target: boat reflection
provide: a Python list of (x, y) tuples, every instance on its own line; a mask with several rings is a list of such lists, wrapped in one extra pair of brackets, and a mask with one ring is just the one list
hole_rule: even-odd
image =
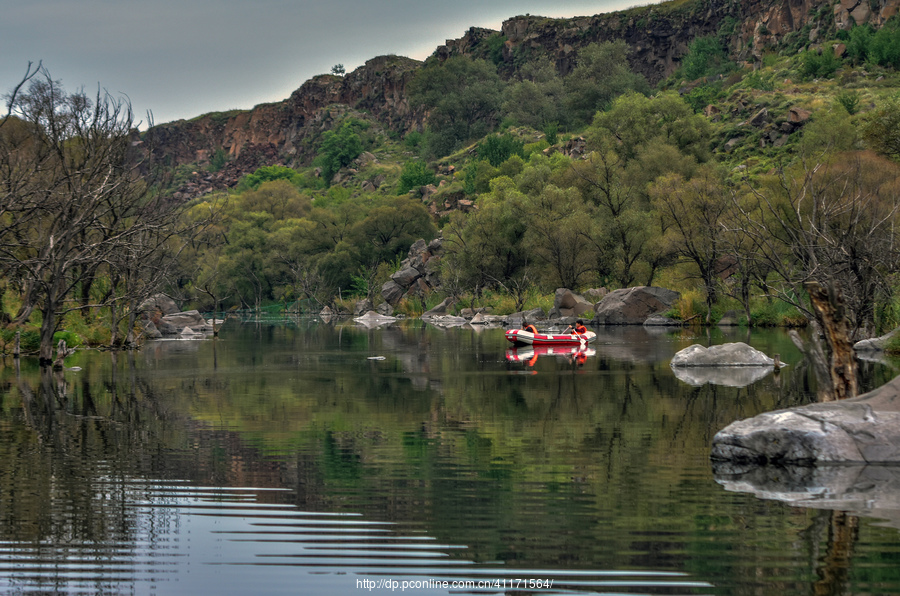
[(588, 357), (592, 357), (596, 355), (596, 350), (590, 347), (573, 345), (574, 346), (533, 346), (528, 345), (509, 348), (506, 352), (506, 357), (509, 362), (520, 362), (524, 363), (528, 366), (533, 366), (539, 357), (544, 356), (555, 356), (582, 365)]

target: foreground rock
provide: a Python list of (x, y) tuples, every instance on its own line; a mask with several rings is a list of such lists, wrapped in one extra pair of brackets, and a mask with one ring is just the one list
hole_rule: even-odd
[(699, 344), (694, 344), (676, 353), (670, 364), (673, 368), (678, 367), (767, 367), (771, 369), (775, 366), (775, 360), (767, 356), (762, 352), (742, 342), (736, 342), (712, 346), (707, 348)]
[(584, 297), (566, 288), (558, 288), (555, 293), (554, 300), (554, 306), (548, 315), (550, 319), (579, 317), (588, 312), (594, 309), (594, 304), (585, 299)]
[(712, 461), (727, 462), (737, 465), (756, 464), (808, 465), (840, 463), (900, 463), (900, 376), (882, 387), (857, 398), (811, 405), (761, 414), (752, 418), (732, 423), (714, 436), (711, 455)]
[(144, 301), (138, 308), (142, 313), (146, 313), (153, 317), (154, 315), (163, 316), (176, 313), (180, 310), (174, 300), (166, 294), (159, 293)]
[(440, 286), (440, 261), (443, 254), (442, 240), (440, 236), (427, 244), (424, 239), (420, 239), (411, 246), (406, 259), (401, 262), (400, 269), (392, 275), (390, 280), (381, 287), (381, 294), (385, 301), (394, 307), (405, 297), (424, 297)]
[[(163, 336), (182, 336), (180, 335), (192, 336), (203, 335), (214, 332), (212, 326), (196, 309), (191, 311), (179, 312), (166, 315), (160, 318), (155, 325), (159, 333)], [(191, 329), (188, 333), (184, 334), (185, 329)]]
[(373, 310), (371, 310), (359, 317), (354, 318), (354, 321), (368, 328), (373, 328), (391, 324), (399, 320), (395, 317), (382, 315)]
[(649, 317), (667, 312), (681, 295), (677, 292), (663, 288), (647, 286), (640, 286), (612, 291), (607, 295), (595, 306), (594, 325), (643, 325)]
[(853, 347), (857, 353), (879, 353), (884, 351), (889, 341), (900, 331), (900, 327), (880, 337), (863, 340), (856, 342)]

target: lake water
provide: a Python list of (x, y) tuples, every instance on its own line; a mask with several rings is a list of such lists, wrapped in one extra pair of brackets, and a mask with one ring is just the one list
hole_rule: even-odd
[[(262, 594), (783, 594), (900, 594), (900, 504), (864, 496), (897, 482), (892, 468), (864, 471), (872, 479), (852, 503), (836, 500), (834, 486), (777, 489), (715, 474), (708, 459), (712, 435), (735, 419), (813, 401), (811, 377), (799, 353), (782, 331), (646, 331), (642, 328), (604, 328), (582, 362), (570, 355), (511, 350), (500, 329), (440, 329), (415, 320), (371, 330), (348, 321), (327, 324), (310, 318), (257, 321), (228, 320), (217, 340), (152, 342), (136, 353), (79, 352), (66, 363), (81, 369), (43, 374), (31, 360), (5, 361), (0, 372), (0, 591), (7, 593)], [(676, 377), (668, 364), (674, 352), (693, 343), (713, 344), (743, 340), (790, 365), (755, 381), (720, 379), (721, 384), (692, 385)], [(865, 387), (879, 386), (895, 375), (890, 364), (865, 364)], [(807, 499), (805, 508), (784, 498), (790, 491)]]

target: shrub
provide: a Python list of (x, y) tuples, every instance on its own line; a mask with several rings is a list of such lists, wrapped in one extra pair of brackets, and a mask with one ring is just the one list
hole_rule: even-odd
[(757, 327), (801, 327), (807, 324), (806, 318), (793, 306), (785, 302), (778, 300), (769, 301), (765, 300), (755, 305), (751, 306), (751, 316), (753, 325)]
[(303, 185), (305, 181), (304, 177), (294, 169), (284, 166), (275, 165), (259, 167), (254, 173), (243, 176), (236, 187), (237, 191), (242, 192), (248, 190), (257, 190), (263, 183), (276, 180), (286, 180), (298, 187)]
[(728, 59), (727, 51), (717, 36), (696, 37), (689, 45), (688, 50), (682, 61), (680, 71), (681, 77), (690, 80), (717, 75), (733, 70), (735, 64)]
[(337, 172), (342, 168), (347, 166), (363, 152), (362, 140), (354, 130), (361, 127), (362, 123), (352, 118), (348, 118), (335, 130), (323, 132), (319, 155), (314, 162), (321, 167), (324, 180), (329, 183)]
[(220, 171), (224, 166), (227, 160), (227, 156), (225, 152), (222, 148), (218, 148), (214, 153), (210, 160), (209, 167), (209, 171), (214, 173)]
[(544, 126), (543, 131), (545, 135), (545, 140), (550, 146), (555, 145), (558, 141), (558, 133), (559, 125), (555, 122), (551, 122), (553, 123), (548, 123)]
[(412, 189), (431, 184), (436, 183), (436, 175), (427, 166), (423, 161), (417, 160), (412, 160), (405, 164), (398, 181), (397, 195), (402, 195), (407, 193)]
[(494, 167), (498, 167), (513, 155), (524, 157), (524, 143), (511, 135), (507, 134), (495, 134), (487, 137), (477, 145), (477, 153), (479, 158), (486, 160)]
[(840, 67), (840, 60), (831, 49), (825, 49), (820, 52), (816, 50), (809, 50), (804, 53), (802, 57), (802, 65), (801, 70), (804, 75), (810, 78), (828, 78)]
[(859, 111), (860, 99), (860, 95), (857, 91), (847, 90), (846, 89), (841, 91), (836, 95), (836, 99), (839, 104), (844, 107), (848, 114), (853, 115)]

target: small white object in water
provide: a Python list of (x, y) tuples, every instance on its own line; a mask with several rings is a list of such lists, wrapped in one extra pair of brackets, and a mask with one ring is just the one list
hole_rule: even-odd
[(371, 360), (384, 360), (387, 358), (383, 356), (372, 356), (374, 357), (369, 357), (366, 359)]

